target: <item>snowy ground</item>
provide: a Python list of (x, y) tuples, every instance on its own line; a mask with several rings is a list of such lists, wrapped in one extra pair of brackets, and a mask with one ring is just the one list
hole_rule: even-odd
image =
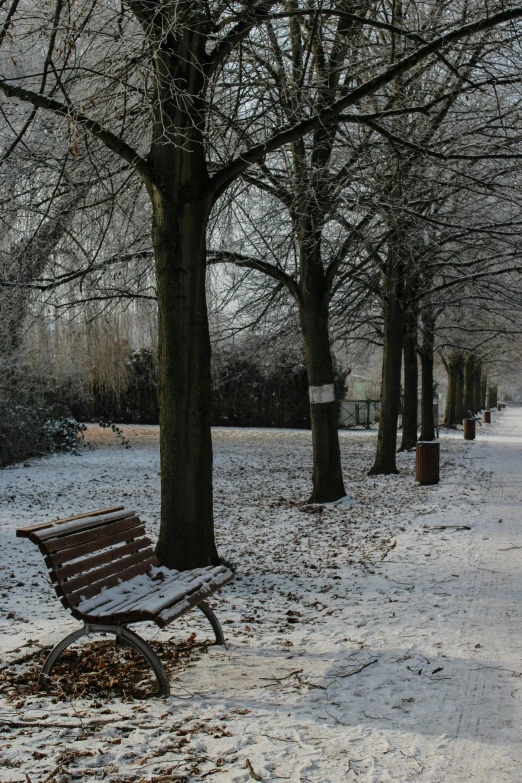
[[(214, 431), (216, 522), (220, 553), (236, 565), (238, 577), (214, 602), (228, 638), (228, 649), (210, 647), (187, 658), (172, 675), (172, 696), (166, 701), (133, 701), (127, 698), (66, 700), (39, 694), (24, 696), (1, 685), (6, 671), (24, 672), (24, 660), (79, 625), (62, 608), (47, 580), (43, 559), (35, 546), (14, 536), (16, 526), (119, 502), (136, 509), (154, 531), (158, 520), (158, 452), (156, 427), (127, 428), (133, 448), (125, 451), (109, 433), (91, 429), (87, 436), (96, 446), (77, 455), (58, 455), (0, 472), (0, 651), (0, 733), (0, 779), (1, 783), (86, 780), (129, 781), (252, 781), (399, 783), (416, 780), (428, 783), (516, 783), (521, 780), (522, 664), (520, 646), (522, 603), (522, 539), (518, 528), (522, 495), (522, 409), (495, 414), (492, 426), (478, 429), (477, 442), (463, 442), (461, 434), (442, 435), (441, 485), (421, 489), (413, 483), (413, 454), (399, 455), (400, 476), (367, 478), (375, 446), (374, 433), (341, 433), (346, 484), (359, 505), (318, 508), (303, 504), (309, 489), (311, 437), (306, 432), (222, 429)], [(194, 631), (201, 640), (210, 638), (203, 617), (192, 615), (160, 633), (154, 625), (140, 627), (147, 638), (186, 641)]]

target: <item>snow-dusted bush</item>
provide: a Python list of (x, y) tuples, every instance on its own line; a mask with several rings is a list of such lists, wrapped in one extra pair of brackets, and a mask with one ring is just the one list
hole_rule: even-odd
[(63, 405), (53, 400), (53, 390), (47, 387), (47, 383), (35, 375), (26, 364), (13, 362), (10, 367), (2, 366), (3, 371), (0, 383), (0, 468), (33, 457), (57, 451), (76, 451), (83, 436), (84, 427), (71, 417)]
[[(308, 379), (303, 351), (297, 348), (285, 346), (267, 349), (262, 346), (247, 345), (222, 351), (213, 365), (212, 425), (310, 428), (310, 409), (308, 387)], [(343, 399), (346, 388), (346, 374), (338, 366), (334, 366), (336, 399)]]

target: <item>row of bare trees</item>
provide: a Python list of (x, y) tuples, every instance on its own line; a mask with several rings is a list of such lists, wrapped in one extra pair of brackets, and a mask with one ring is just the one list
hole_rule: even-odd
[[(464, 303), (484, 299), (486, 285), (496, 285), (496, 308), (480, 326), (501, 335), (518, 308), (519, 160), (522, 153), (519, 128), (520, 6), (482, 0), (391, 0), (323, 3), (190, 0), (129, 0), (116, 7), (105, 1), (37, 4), (32, 0), (13, 0), (0, 8), (1, 171), (3, 187), (1, 298), (5, 334), (20, 334), (30, 302), (36, 299), (64, 314), (88, 302), (102, 310), (136, 297), (157, 299), (161, 436), (162, 518), (158, 554), (166, 566), (186, 568), (219, 562), (213, 533), (209, 299), (219, 299), (222, 317), (234, 315), (234, 329), (296, 317), (305, 347), (313, 440), (312, 501), (336, 500), (345, 494), (333, 386), (332, 339), (367, 339), (383, 346), (381, 417), (373, 473), (394, 473), (403, 356), (405, 400), (417, 400), (417, 353), (421, 357), (423, 389), (422, 437), (429, 440), (434, 352), (459, 348), (466, 327), (458, 319)], [(402, 447), (413, 446), (418, 424), (407, 414)]]

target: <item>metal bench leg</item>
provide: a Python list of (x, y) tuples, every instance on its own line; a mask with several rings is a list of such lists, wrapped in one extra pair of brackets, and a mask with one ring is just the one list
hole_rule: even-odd
[(211, 625), (215, 635), (216, 641), (216, 645), (225, 646), (225, 640), (222, 628), (214, 612), (206, 602), (202, 602), (198, 604), (198, 607), (208, 619)]
[(111, 632), (116, 630), (117, 636), (121, 636), (127, 642), (140, 652), (146, 659), (149, 663), (157, 679), (159, 688), (156, 696), (163, 698), (170, 696), (170, 687), (168, 677), (163, 665), (150, 646), (139, 636), (128, 628), (121, 626)]
[(46, 688), (50, 683), (50, 674), (62, 652), (71, 644), (75, 641), (88, 633), (88, 631), (84, 627), (73, 632), (66, 637), (56, 645), (46, 659), (42, 667), (39, 679), (39, 686)]
[(59, 657), (66, 648), (75, 641), (85, 635), (103, 633), (111, 633), (116, 635), (117, 640), (120, 638), (138, 650), (146, 659), (150, 665), (157, 679), (159, 688), (156, 696), (163, 698), (170, 695), (170, 687), (166, 672), (161, 662), (152, 649), (145, 641), (134, 632), (123, 626), (85, 624), (85, 626), (69, 635), (56, 645), (47, 658), (42, 668), (39, 680), (40, 687), (47, 687), (51, 681), (50, 674)]

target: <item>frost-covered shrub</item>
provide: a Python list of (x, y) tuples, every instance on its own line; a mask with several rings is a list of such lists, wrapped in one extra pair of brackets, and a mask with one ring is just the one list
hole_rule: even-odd
[[(310, 428), (310, 411), (307, 372), (303, 352), (297, 348), (283, 347), (269, 350), (258, 347), (247, 346), (223, 351), (218, 358), (213, 374), (212, 421), (213, 425), (306, 428)], [(344, 398), (346, 373), (335, 367), (335, 399)]]
[[(57, 418), (51, 418), (44, 422), (42, 430), (47, 446), (48, 452), (61, 451), (75, 451), (83, 437), (83, 433), (86, 429), (85, 425), (79, 423), (73, 418), (69, 416), (60, 416)], [(48, 414), (53, 415), (52, 409)]]
[(27, 366), (18, 366), (8, 368), (3, 367), (4, 371), (0, 384), (0, 467), (22, 461), (28, 458), (58, 451), (75, 451), (83, 436), (84, 427), (77, 422), (61, 404), (49, 401), (52, 397), (52, 391), (45, 386), (45, 381), (35, 376)]

